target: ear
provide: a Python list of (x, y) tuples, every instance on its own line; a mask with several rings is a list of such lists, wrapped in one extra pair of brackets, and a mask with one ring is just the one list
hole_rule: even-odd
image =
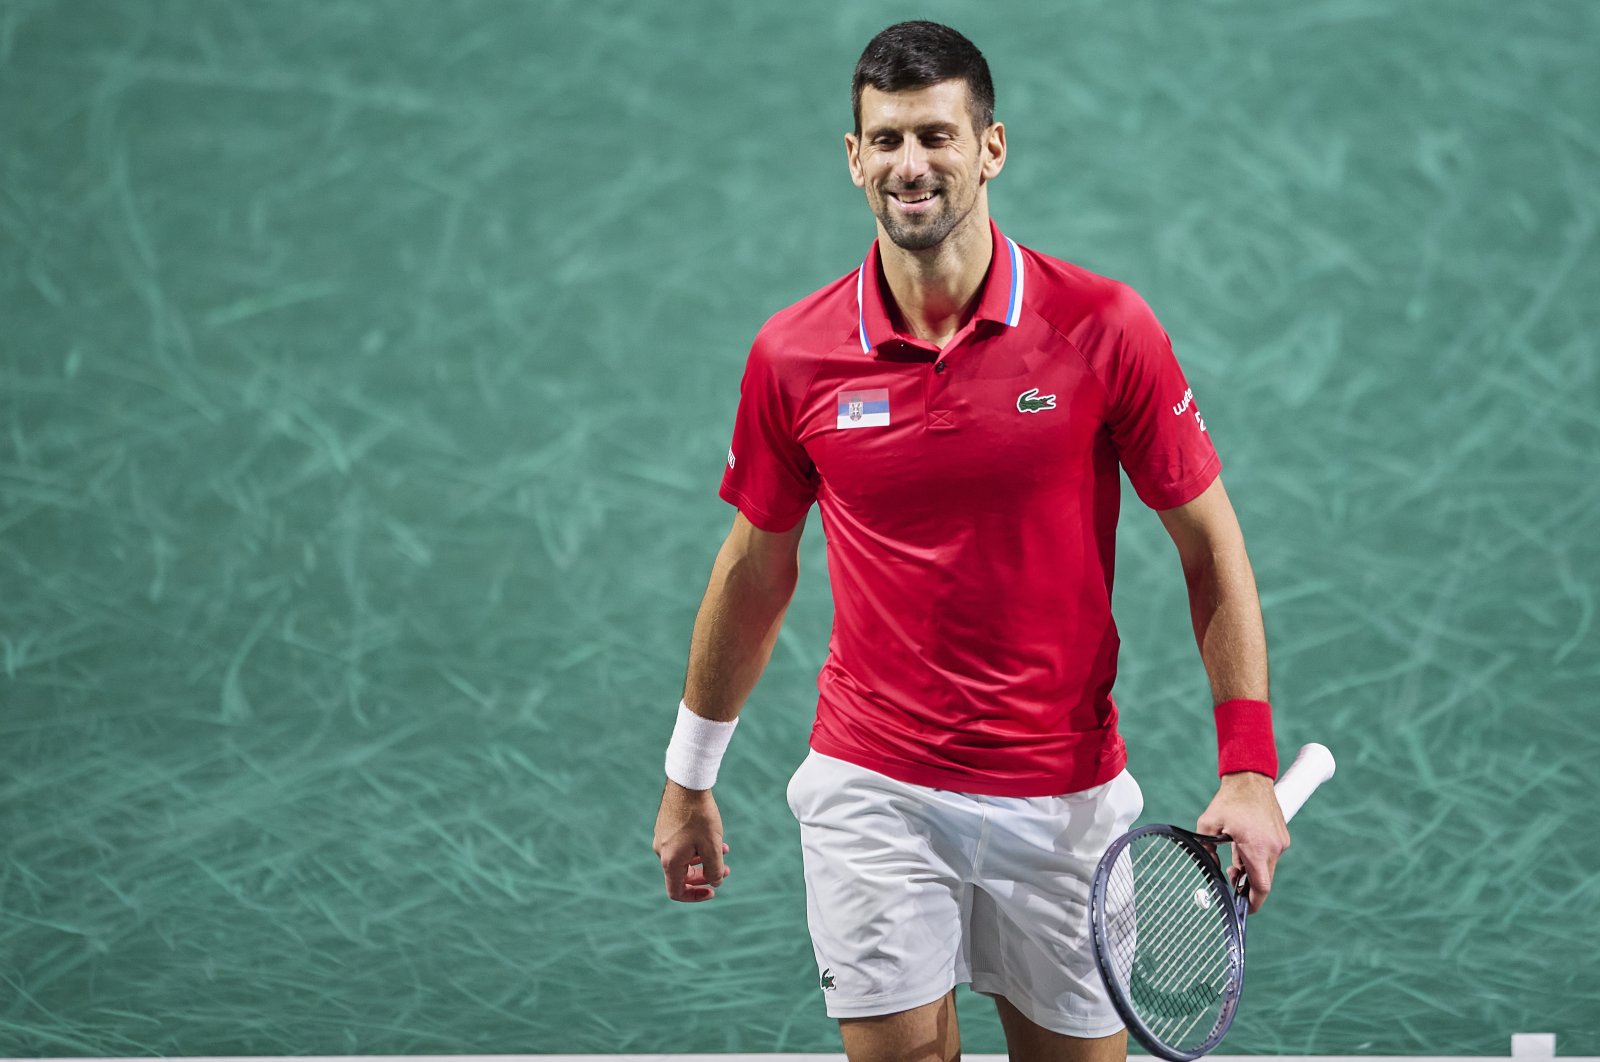
[(980, 178), (985, 182), (994, 178), (1001, 172), (1006, 158), (1005, 126), (997, 121), (988, 130), (982, 139), (980, 151), (982, 158)]
[(865, 180), (859, 153), (860, 147), (859, 137), (852, 133), (848, 133), (844, 136), (847, 158), (847, 163), (853, 184), (859, 188), (864, 188)]

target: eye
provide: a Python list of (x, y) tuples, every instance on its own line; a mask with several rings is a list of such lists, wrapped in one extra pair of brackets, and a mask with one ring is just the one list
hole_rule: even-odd
[(874, 146), (883, 149), (892, 148), (899, 143), (899, 138), (894, 136), (885, 134), (874, 138), (873, 142)]

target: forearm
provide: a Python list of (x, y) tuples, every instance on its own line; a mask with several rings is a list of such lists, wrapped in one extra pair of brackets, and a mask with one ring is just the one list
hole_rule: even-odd
[(1194, 631), (1215, 704), (1238, 698), (1266, 701), (1270, 699), (1265, 635), (1257, 588), (1242, 540), (1212, 551), (1209, 556), (1185, 572)]
[(766, 666), (797, 582), (798, 567), (792, 557), (762, 558), (741, 552), (732, 541), (719, 552), (692, 633), (684, 700), (696, 714), (723, 722), (735, 718)]
[(1232, 880), (1245, 873), (1249, 882), (1249, 910), (1258, 912), (1268, 895), (1278, 857), (1289, 845), (1289, 836), (1271, 784), (1278, 768), (1272, 729), (1269, 693), (1264, 627), (1253, 574), (1241, 538), (1236, 547), (1213, 550), (1211, 561), (1186, 572), (1195, 632), (1217, 707), (1219, 789), (1196, 825), (1201, 833), (1232, 838)]

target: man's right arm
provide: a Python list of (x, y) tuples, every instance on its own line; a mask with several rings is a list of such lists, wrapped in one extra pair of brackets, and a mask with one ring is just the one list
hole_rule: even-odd
[[(763, 532), (739, 513), (717, 556), (693, 629), (683, 701), (692, 712), (712, 721), (729, 722), (735, 719), (768, 662), (798, 578), (798, 546), (805, 520), (786, 532)], [(691, 902), (711, 899), (726, 873), (720, 816), (710, 790), (690, 790), (668, 779), (655, 828), (654, 847), (660, 859), (670, 899)]]

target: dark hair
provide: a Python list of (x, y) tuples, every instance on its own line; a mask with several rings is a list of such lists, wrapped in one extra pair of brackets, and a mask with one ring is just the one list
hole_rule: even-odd
[(994, 91), (988, 65), (982, 53), (966, 37), (950, 27), (928, 21), (907, 21), (885, 28), (868, 43), (856, 65), (852, 82), (852, 106), (857, 136), (861, 130), (861, 94), (867, 84), (885, 93), (920, 87), (960, 78), (968, 85), (969, 109), (975, 132), (980, 134), (993, 123)]

